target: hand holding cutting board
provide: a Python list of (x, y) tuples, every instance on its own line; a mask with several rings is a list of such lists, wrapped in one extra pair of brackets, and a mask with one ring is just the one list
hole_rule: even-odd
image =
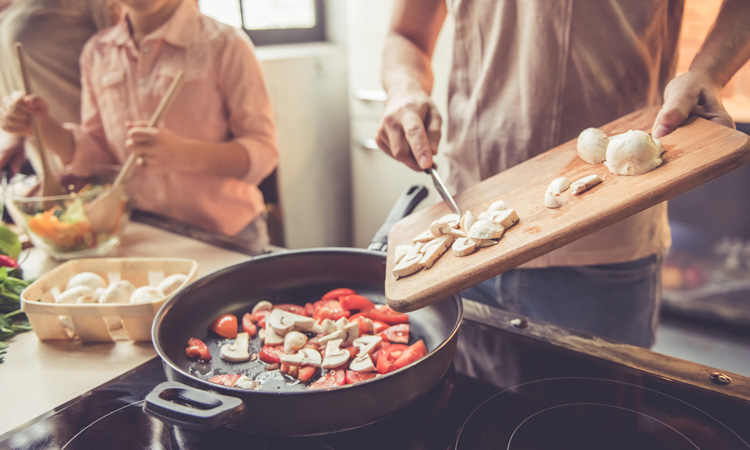
[[(469, 287), (693, 188), (750, 161), (750, 138), (745, 134), (700, 118), (694, 118), (660, 141), (665, 149), (662, 165), (647, 173), (635, 176), (619, 176), (610, 174), (603, 163), (591, 165), (578, 158), (575, 139), (570, 141), (488, 179), (458, 194), (457, 201), (467, 210), (484, 210), (499, 198), (516, 209), (520, 218), (519, 222), (507, 231), (497, 244), (460, 259), (447, 253), (429, 269), (398, 279), (392, 274), (396, 249), (399, 245), (411, 243), (413, 238), (430, 227), (431, 222), (447, 214), (445, 205), (441, 203), (413, 214), (397, 223), (391, 230), (389, 237), (386, 283), (386, 296), (391, 307), (399, 311), (412, 311)], [(561, 175), (577, 181), (593, 172), (604, 174), (604, 181), (581, 195), (567, 194), (561, 207), (552, 210), (544, 205), (544, 196), (550, 182)], [(609, 135), (622, 133), (631, 129), (649, 129), (659, 108), (653, 107), (637, 111), (601, 127)]]

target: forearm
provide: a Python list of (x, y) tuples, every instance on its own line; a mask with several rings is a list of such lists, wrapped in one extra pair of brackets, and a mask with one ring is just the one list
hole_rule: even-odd
[(691, 64), (690, 69), (706, 73), (714, 82), (721, 89), (737, 71), (750, 57), (750, 0), (724, 0), (716, 20), (698, 53)]
[(40, 134), (45, 149), (53, 152), (58, 155), (65, 164), (72, 162), (75, 151), (75, 140), (72, 132), (64, 127), (61, 123), (47, 114), (41, 114), (37, 120)]
[[(421, 90), (430, 95), (433, 85), (433, 74), (431, 66), (432, 56), (437, 38), (447, 13), (445, 2), (441, 0), (407, 0), (395, 3), (391, 27), (385, 41), (383, 56), (382, 75), (384, 87), (389, 94), (414, 90)], [(420, 17), (416, 22), (413, 17)]]
[(386, 39), (383, 60), (383, 86), (390, 95), (400, 92), (415, 90), (421, 90), (430, 95), (433, 85), (433, 76), (430, 57), (404, 36), (395, 32), (390, 32)]

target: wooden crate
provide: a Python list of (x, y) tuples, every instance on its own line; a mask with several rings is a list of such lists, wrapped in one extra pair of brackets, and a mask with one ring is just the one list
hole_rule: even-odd
[(70, 277), (81, 272), (95, 272), (110, 283), (120, 279), (130, 281), (136, 288), (148, 285), (156, 286), (165, 277), (175, 274), (184, 274), (189, 278), (175, 293), (196, 279), (197, 262), (191, 259), (169, 258), (130, 258), (97, 258), (73, 260), (60, 265), (32, 283), (21, 295), (21, 308), (27, 315), (34, 331), (40, 340), (79, 339), (84, 342), (111, 342), (117, 340), (147, 341), (151, 339), (151, 326), (156, 313), (166, 300), (172, 297), (174, 293), (157, 302), (134, 304), (124, 303), (114, 304), (61, 304), (55, 303), (55, 297), (64, 291)]

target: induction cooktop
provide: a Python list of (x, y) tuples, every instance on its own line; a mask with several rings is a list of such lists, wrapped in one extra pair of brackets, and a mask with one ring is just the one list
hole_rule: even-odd
[(556, 449), (597, 450), (641, 449), (750, 449), (750, 380), (643, 350), (567, 333), (467, 301), (453, 366), (433, 391), (401, 411), (377, 423), (349, 431), (319, 436), (293, 438), (252, 434), (231, 425), (211, 431), (194, 431), (165, 424), (141, 411), (145, 396), (167, 376), (158, 357), (107, 383), (88, 392), (1, 436), (0, 449), (221, 449), (314, 450), (318, 449), (469, 450), (498, 449), (521, 450)]

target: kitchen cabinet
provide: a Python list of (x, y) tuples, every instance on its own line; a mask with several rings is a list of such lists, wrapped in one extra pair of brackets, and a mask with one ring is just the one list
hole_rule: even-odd
[[(393, 2), (389, 0), (373, 2), (362, 0), (347, 1), (347, 21), (346, 37), (348, 58), (349, 108), (353, 246), (366, 247), (400, 194), (412, 184), (422, 184), (430, 187), (431, 193), (421, 206), (424, 207), (442, 200), (432, 187), (432, 182), (428, 175), (414, 171), (389, 157), (377, 148), (375, 137), (382, 114), (386, 95), (381, 84), (381, 58)], [(441, 113), (445, 115), (447, 99), (447, 87), (452, 35), (452, 21), (449, 17), (445, 24), (436, 48), (433, 64), (435, 83), (432, 96)], [(435, 159), (441, 175), (445, 176), (445, 165), (440, 155)]]

